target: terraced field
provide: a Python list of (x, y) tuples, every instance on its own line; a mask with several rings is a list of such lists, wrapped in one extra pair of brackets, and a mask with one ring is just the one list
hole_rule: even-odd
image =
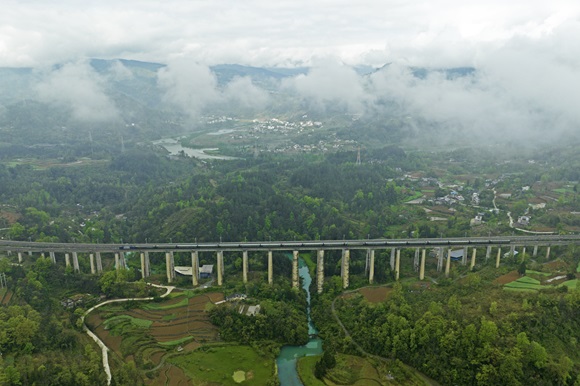
[(223, 293), (212, 293), (195, 295), (191, 292), (181, 292), (162, 302), (145, 302), (128, 309), (123, 305), (118, 303), (104, 306), (90, 315), (86, 320), (87, 324), (112, 351), (123, 361), (134, 361), (137, 367), (142, 373), (147, 385), (191, 385), (189, 379), (182, 370), (166, 362), (168, 357), (193, 351), (205, 344), (218, 341), (218, 329), (209, 320), (206, 309), (210, 304), (223, 300)]
[(540, 281), (527, 276), (525, 276), (516, 280), (504, 285), (504, 289), (520, 291), (536, 291), (542, 288)]

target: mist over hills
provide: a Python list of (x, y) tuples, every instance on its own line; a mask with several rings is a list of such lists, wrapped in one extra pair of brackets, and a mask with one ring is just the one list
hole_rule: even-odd
[(281, 118), (292, 119), (306, 115), (315, 120), (329, 122), (350, 133), (351, 137), (364, 142), (423, 139), (445, 143), (451, 141), (484, 141), (489, 142), (526, 137), (526, 142), (553, 140), (578, 133), (575, 114), (571, 109), (524, 94), (512, 80), (491, 72), (468, 67), (432, 69), (387, 64), (377, 69), (368, 66), (352, 67), (328, 59), (308, 68), (267, 68), (228, 64), (209, 66), (186, 60), (179, 60), (166, 64), (121, 59), (115, 60), (92, 59), (85, 61), (65, 63), (47, 68), (0, 68), (0, 130), (4, 143), (58, 143), (64, 141), (106, 138), (112, 135), (130, 141), (152, 139), (195, 131), (207, 116), (226, 116), (249, 119)]

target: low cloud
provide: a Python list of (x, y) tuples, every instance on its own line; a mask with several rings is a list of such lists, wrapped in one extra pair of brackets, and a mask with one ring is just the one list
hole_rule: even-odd
[(580, 110), (577, 106), (577, 97), (580, 86), (580, 42), (565, 37), (580, 35), (580, 22), (568, 22), (552, 29), (549, 33), (538, 36), (516, 36), (499, 45), (489, 45), (479, 51), (473, 72), (467, 71), (461, 75), (451, 74), (442, 69), (428, 69), (425, 76), (417, 77), (406, 61), (392, 63), (366, 76), (358, 76), (351, 68), (332, 62), (325, 62), (312, 69), (308, 74), (284, 82), (285, 87), (295, 92), (312, 105), (321, 108), (338, 105), (348, 112), (360, 112), (377, 122), (385, 121), (392, 117), (402, 118), (414, 133), (432, 134), (443, 140), (463, 139), (498, 141), (509, 139), (523, 142), (554, 141), (579, 132)]
[(202, 65), (192, 60), (182, 59), (171, 61), (166, 67), (160, 69), (158, 73), (158, 86), (164, 91), (164, 100), (169, 103), (177, 107), (186, 114), (192, 117), (198, 116), (204, 108), (210, 104), (218, 101), (220, 96), (217, 89), (217, 79), (207, 66)]
[(134, 78), (134, 76), (130, 69), (125, 66), (120, 60), (115, 60), (112, 64), (110, 68), (110, 75), (113, 81), (119, 81), (128, 80)]
[(268, 93), (255, 85), (249, 77), (236, 77), (223, 87), (219, 87), (217, 79), (215, 75), (208, 66), (203, 65), (191, 60), (180, 59), (159, 70), (158, 75), (158, 85), (164, 93), (164, 100), (192, 118), (198, 118), (206, 108), (220, 108), (225, 112), (233, 108), (241, 108), (245, 110), (258, 110), (265, 107), (269, 101)]
[(363, 80), (352, 68), (341, 63), (335, 60), (324, 60), (319, 62), (305, 75), (301, 75), (283, 82), (283, 87), (287, 89), (295, 92), (305, 100), (313, 108), (324, 111), (331, 107), (345, 109), (352, 113), (360, 113), (366, 101), (367, 95), (363, 86)]
[(114, 104), (105, 92), (104, 81), (90, 66), (87, 62), (67, 63), (59, 68), (41, 74), (41, 80), (36, 87), (37, 96), (40, 101), (58, 106), (69, 110), (73, 119), (82, 122), (100, 122), (113, 120), (119, 118), (119, 113)]
[(259, 110), (267, 106), (269, 99), (267, 92), (260, 88), (254, 85), (249, 77), (236, 77), (229, 82), (223, 90), (222, 97), (224, 102), (229, 105), (237, 105), (244, 109)]

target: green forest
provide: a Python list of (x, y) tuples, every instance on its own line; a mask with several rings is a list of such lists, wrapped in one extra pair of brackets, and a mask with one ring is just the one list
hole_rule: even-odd
[[(228, 161), (203, 161), (185, 157), (172, 157), (146, 146), (128, 146), (124, 152), (114, 152), (104, 144), (96, 156), (70, 150), (38, 149), (31, 159), (3, 153), (0, 165), (0, 236), (10, 240), (97, 243), (182, 243), (198, 241), (329, 240), (380, 238), (489, 236), (515, 234), (505, 213), (532, 216), (528, 229), (568, 234), (580, 230), (577, 157), (570, 148), (534, 153), (535, 163), (528, 163), (530, 154), (513, 154), (511, 163), (499, 162), (506, 156), (485, 157), (464, 149), (435, 152), (403, 146), (389, 146), (365, 150), (363, 163), (356, 164), (357, 152), (351, 150), (322, 154), (285, 154), (261, 153), (256, 157), (230, 148), (230, 154), (244, 157)], [(366, 352), (384, 359), (401, 385), (410, 377), (403, 362), (442, 384), (504, 384), (573, 385), (580, 371), (577, 349), (580, 291), (566, 286), (550, 286), (535, 292), (508, 292), (494, 280), (520, 267), (520, 260), (506, 261), (498, 271), (489, 264), (478, 263), (474, 272), (454, 266), (450, 280), (439, 276), (432, 263), (428, 267), (429, 289), (420, 286), (409, 263), (402, 269), (402, 282), (395, 283), (386, 251), (377, 252), (375, 283), (393, 289), (381, 302), (370, 302), (358, 293), (344, 297), (339, 280), (341, 251), (328, 251), (325, 256), (326, 285), (323, 294), (313, 296), (312, 316), (325, 344), (324, 366), (333, 363), (334, 354), (362, 355), (353, 342)], [(87, 256), (80, 255), (81, 273), (37, 255), (18, 266), (15, 255), (0, 257), (0, 273), (6, 273), (7, 287), (0, 292), (0, 385), (80, 385), (106, 384), (100, 352), (82, 331), (81, 314), (105, 298), (159, 296), (142, 281), (136, 260), (129, 261), (130, 271), (113, 271), (108, 264), (102, 277), (91, 275)], [(265, 283), (266, 267), (265, 256), (250, 254), (251, 280), (246, 285), (240, 281), (240, 255), (229, 255), (226, 260), (224, 295), (242, 292), (261, 303), (262, 312), (255, 317), (243, 316), (233, 307), (216, 307), (206, 311), (223, 341), (257, 347), (271, 358), (280, 346), (307, 342), (305, 293), (290, 288), (290, 261), (275, 265), (275, 286)], [(143, 377), (142, 370), (117, 358), (112, 360), (114, 385), (128, 385)], [(364, 252), (351, 251), (350, 291), (367, 285)], [(562, 273), (576, 279), (577, 250), (560, 248), (553, 251), (552, 258), (566, 262)], [(152, 258), (155, 282), (165, 283), (160, 256)], [(542, 265), (548, 262), (525, 256), (527, 267), (554, 273)], [(332, 316), (332, 305), (350, 335), (346, 337)], [(445, 197), (463, 196), (456, 204), (439, 205)], [(176, 265), (189, 265), (187, 254), (176, 254)], [(177, 285), (190, 288), (190, 278), (177, 278)], [(83, 299), (71, 307), (63, 305), (63, 299)], [(214, 257), (202, 255), (201, 264), (213, 264)], [(483, 222), (474, 225), (471, 220), (480, 214)], [(402, 257), (410, 261), (412, 251), (406, 250)], [(24, 147), (19, 155), (32, 156)], [(319, 364), (319, 379), (325, 373)]]

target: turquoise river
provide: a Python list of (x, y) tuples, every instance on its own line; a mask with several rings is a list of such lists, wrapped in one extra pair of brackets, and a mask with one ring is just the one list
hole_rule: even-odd
[[(318, 355), (322, 353), (322, 341), (318, 338), (311, 338), (307, 344), (303, 346), (283, 346), (276, 361), (278, 370), (278, 375), (280, 380), (281, 386), (303, 386), (297, 372), (297, 359), (306, 356)], [(314, 336), (318, 333), (312, 322), (310, 315), (310, 285), (312, 280), (308, 268), (302, 258), (299, 261), (299, 275), (302, 279), (303, 287), (307, 294), (308, 332), (310, 336)]]

